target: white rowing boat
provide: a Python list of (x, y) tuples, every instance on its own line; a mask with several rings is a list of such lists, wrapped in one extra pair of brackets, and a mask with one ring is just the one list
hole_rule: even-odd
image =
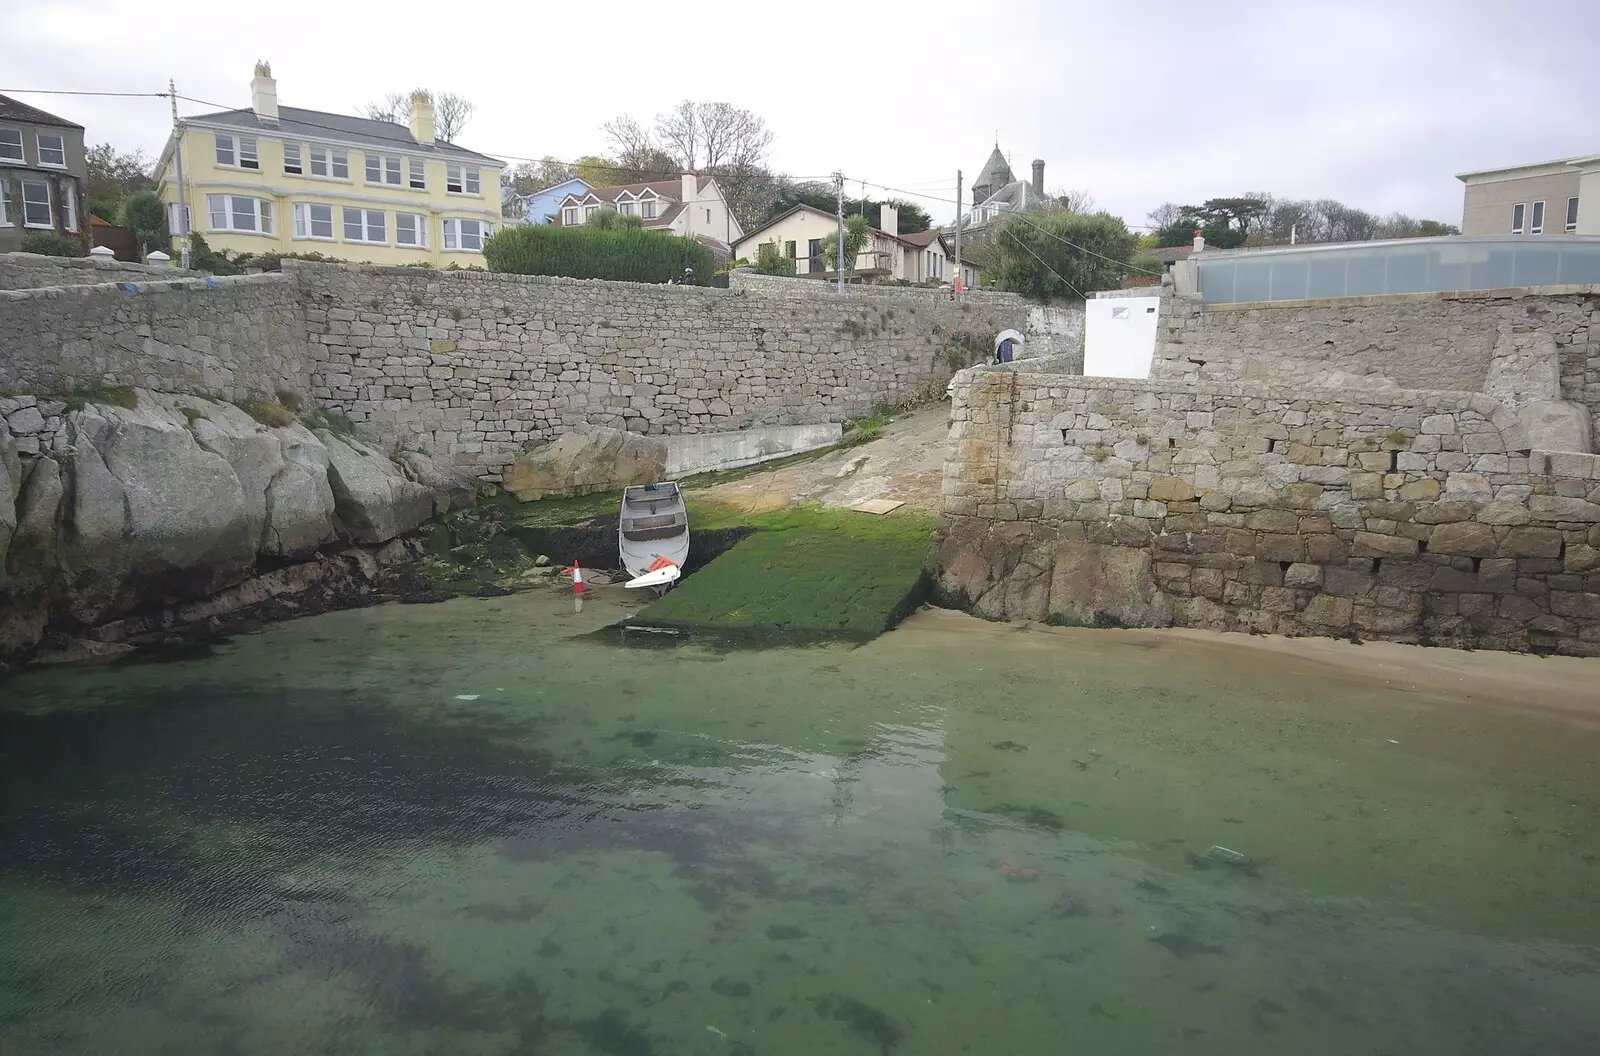
[(622, 567), (632, 577), (624, 584), (628, 588), (650, 588), (662, 593), (679, 579), (689, 548), (689, 528), (686, 506), (677, 482), (662, 482), (626, 487), (623, 494), (619, 519), (619, 550)]

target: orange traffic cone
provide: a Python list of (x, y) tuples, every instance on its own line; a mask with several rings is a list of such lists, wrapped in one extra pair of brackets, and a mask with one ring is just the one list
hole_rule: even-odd
[(585, 591), (581, 570), (577, 561), (575, 560), (572, 569), (573, 590), (575, 595), (582, 595)]

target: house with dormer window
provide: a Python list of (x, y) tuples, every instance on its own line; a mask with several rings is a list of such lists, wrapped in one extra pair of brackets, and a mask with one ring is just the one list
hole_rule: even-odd
[(717, 244), (725, 250), (744, 235), (731, 210), (715, 177), (684, 173), (677, 179), (592, 188), (568, 194), (561, 201), (552, 222), (564, 226), (579, 226), (591, 219), (602, 209), (613, 208), (621, 214), (639, 216), (645, 229), (660, 230)]
[[(341, 260), (382, 264), (482, 265), (481, 247), (501, 222), (500, 181), (503, 162), (436, 137), (432, 99), (422, 90), (412, 94), (408, 124), (281, 106), (269, 65), (260, 63), (251, 82), (251, 108), (182, 118), (178, 137), (169, 138), (155, 174), (175, 236), (187, 213), (190, 231), (201, 233), (212, 248), (238, 253), (317, 252)], [(180, 190), (177, 160), (180, 149), (184, 180)]]

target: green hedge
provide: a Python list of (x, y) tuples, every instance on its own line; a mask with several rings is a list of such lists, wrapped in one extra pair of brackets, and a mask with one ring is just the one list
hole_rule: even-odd
[(53, 233), (35, 231), (24, 234), (20, 247), (21, 252), (63, 257), (81, 257), (85, 255), (83, 248), (78, 240)]
[(697, 284), (710, 284), (715, 270), (715, 258), (711, 249), (694, 240), (656, 231), (633, 229), (606, 230), (593, 227), (542, 226), (504, 227), (486, 242), (482, 251), (490, 270), (496, 272), (655, 283), (682, 281), (686, 267), (693, 269)]

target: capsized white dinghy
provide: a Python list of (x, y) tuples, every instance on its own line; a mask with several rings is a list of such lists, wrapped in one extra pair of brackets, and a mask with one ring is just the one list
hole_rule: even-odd
[(628, 588), (649, 588), (664, 591), (679, 579), (689, 551), (689, 529), (686, 505), (676, 481), (630, 486), (624, 489), (619, 520), (619, 548), (621, 564), (631, 577), (624, 585)]

